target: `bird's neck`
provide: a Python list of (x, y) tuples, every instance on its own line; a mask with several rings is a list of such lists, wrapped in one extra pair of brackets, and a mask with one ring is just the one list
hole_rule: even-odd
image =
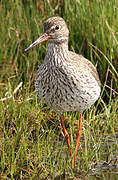
[(45, 60), (49, 62), (50, 64), (61, 65), (63, 65), (61, 64), (65, 62), (63, 61), (67, 61), (65, 60), (69, 58), (67, 58), (68, 56), (68, 42), (66, 42), (59, 44), (58, 42), (58, 44), (50, 42), (48, 45), (47, 53), (46, 56)]

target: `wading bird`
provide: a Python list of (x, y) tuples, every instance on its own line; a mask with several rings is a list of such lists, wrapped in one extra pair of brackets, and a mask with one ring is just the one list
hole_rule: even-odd
[(78, 124), (78, 129), (76, 133), (75, 152), (72, 161), (72, 167), (75, 168), (75, 161), (82, 130), (82, 112), (87, 109), (91, 107), (91, 105), (95, 103), (98, 98), (99, 98), (101, 89), (101, 85), (97, 71), (94, 65), (88, 60), (82, 56), (68, 50), (69, 31), (65, 22), (63, 18), (59, 17), (52, 17), (44, 22), (43, 27), (43, 34), (33, 43), (23, 51), (26, 52), (30, 49), (43, 42), (48, 40), (48, 44), (47, 53), (43, 62), (40, 66), (37, 72), (35, 82), (35, 88), (41, 100), (49, 106), (59, 113), (60, 120), (67, 143), (70, 155), (72, 156), (72, 151), (71, 151), (69, 135), (65, 127), (63, 113), (66, 112), (72, 112), (76, 111), (80, 112), (80, 118)]

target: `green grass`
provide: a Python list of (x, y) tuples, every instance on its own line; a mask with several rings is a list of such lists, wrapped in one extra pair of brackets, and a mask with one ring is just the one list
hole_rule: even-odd
[[(96, 0), (90, 1), (80, 0), (37, 1), (1, 0), (0, 5), (0, 11), (1, 15), (0, 22), (0, 94), (0, 179), (33, 179), (72, 179), (80, 177), (88, 179), (117, 179), (117, 174), (113, 168), (118, 165), (117, 159), (118, 153), (117, 151), (118, 147), (118, 85), (117, 81), (118, 77), (118, 32), (117, 34), (118, 26), (117, 20), (118, 18), (118, 2), (114, 0), (107, 1), (107, 0), (102, 1)], [(67, 23), (70, 32), (69, 48), (91, 60), (98, 70), (102, 84), (102, 89), (101, 96), (97, 103), (83, 114), (83, 131), (77, 158), (75, 171), (71, 167), (71, 158), (69, 157), (67, 148), (60, 124), (58, 115), (51, 109), (41, 102), (37, 96), (34, 89), (34, 79), (38, 64), (41, 64), (46, 53), (47, 42), (41, 45), (24, 55), (22, 51), (38, 37), (42, 32), (42, 24), (47, 18), (56, 15), (62, 16)], [(71, 145), (74, 153), (75, 138), (79, 116), (79, 112), (75, 113), (65, 113), (66, 126), (71, 138)], [(108, 168), (108, 171), (104, 168)]]

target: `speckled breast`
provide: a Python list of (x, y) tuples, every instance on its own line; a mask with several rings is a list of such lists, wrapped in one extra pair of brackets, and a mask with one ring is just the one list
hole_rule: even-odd
[(92, 73), (88, 74), (81, 69), (81, 67), (78, 72), (75, 68), (68, 65), (60, 67), (52, 66), (49, 67), (48, 64), (42, 64), (37, 72), (36, 76), (35, 87), (38, 94), (41, 100), (58, 112), (75, 111), (77, 111), (81, 112), (88, 108), (90, 108), (91, 105), (95, 103), (95, 101), (99, 98), (100, 94), (100, 88), (97, 81), (96, 80), (92, 75)]

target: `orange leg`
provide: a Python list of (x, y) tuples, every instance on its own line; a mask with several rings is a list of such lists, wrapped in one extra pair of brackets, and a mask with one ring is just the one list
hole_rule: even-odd
[(69, 150), (70, 156), (72, 156), (72, 150), (71, 152), (70, 142), (69, 135), (66, 129), (64, 124), (63, 117), (61, 115), (60, 119), (63, 130), (64, 134), (66, 138), (67, 145)]
[(78, 129), (76, 133), (76, 138), (75, 151), (74, 156), (72, 162), (72, 168), (75, 168), (75, 162), (78, 148), (81, 136), (82, 130), (82, 114), (80, 114), (80, 119), (78, 125)]

